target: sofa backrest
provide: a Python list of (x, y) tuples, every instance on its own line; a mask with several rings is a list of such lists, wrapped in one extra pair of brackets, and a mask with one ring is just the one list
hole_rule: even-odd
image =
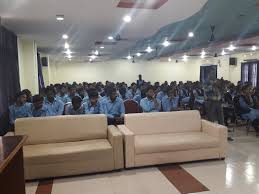
[(128, 128), (135, 133), (134, 134), (140, 135), (147, 134), (172, 133), (190, 132), (201, 131), (201, 120), (200, 113), (197, 111), (179, 111), (177, 112), (165, 112), (153, 113), (131, 114), (125, 115), (125, 124), (127, 128)]
[(17, 119), (15, 123), (15, 135), (27, 135), (28, 137), (26, 144), (32, 145), (35, 144), (60, 143), (78, 141), (96, 139), (107, 139), (107, 117), (104, 115), (78, 115), (74, 116), (65, 116), (49, 117), (33, 118), (29, 118)]

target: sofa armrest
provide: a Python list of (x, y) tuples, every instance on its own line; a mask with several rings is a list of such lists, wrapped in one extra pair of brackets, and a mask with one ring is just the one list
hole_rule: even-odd
[(123, 138), (121, 132), (114, 126), (110, 125), (109, 127), (108, 125), (108, 139), (113, 148), (114, 160), (114, 168), (117, 169), (122, 169), (124, 166), (123, 149)]
[(124, 125), (117, 125), (118, 129), (120, 130), (123, 135), (124, 143), (124, 148), (125, 166), (126, 168), (130, 168), (135, 166), (135, 137), (133, 132)]
[(4, 135), (5, 137), (10, 136), (15, 136), (15, 133), (13, 132), (9, 132)]
[(221, 152), (220, 157), (225, 159), (227, 151), (227, 146), (228, 130), (225, 126), (214, 123), (211, 122), (206, 120), (202, 120), (202, 131), (206, 133), (211, 136), (218, 138), (220, 142)]

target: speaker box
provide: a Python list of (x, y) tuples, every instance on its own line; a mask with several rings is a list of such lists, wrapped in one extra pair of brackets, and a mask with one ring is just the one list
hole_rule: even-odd
[(229, 58), (229, 65), (235, 65), (233, 66), (237, 65), (237, 58)]
[(48, 58), (46, 57), (42, 57), (41, 60), (42, 66), (48, 66)]

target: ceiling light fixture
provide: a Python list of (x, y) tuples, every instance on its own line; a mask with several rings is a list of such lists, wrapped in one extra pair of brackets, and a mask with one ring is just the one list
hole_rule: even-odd
[(132, 19), (131, 16), (128, 15), (123, 17), (124, 22), (129, 23), (130, 23)]
[(233, 51), (237, 48), (232, 44), (230, 44), (230, 45), (227, 49), (231, 51)]
[(100, 49), (104, 49), (104, 46), (101, 46)]
[(256, 51), (257, 49), (257, 48), (254, 44), (251, 49), (252, 51)]
[(68, 35), (67, 34), (63, 34), (62, 37), (62, 38), (66, 40), (67, 38), (68, 40)]
[(221, 54), (223, 57), (226, 53), (224, 49), (223, 49), (221, 53)]
[(170, 56), (168, 59), (168, 62), (171, 62), (172, 60)]
[(108, 37), (109, 40), (112, 40), (115, 39), (111, 36)]
[(139, 57), (142, 55), (142, 54), (138, 52), (137, 54), (136, 52), (136, 56)]
[(188, 37), (192, 38), (193, 36), (194, 38), (194, 33), (193, 32), (189, 32), (188, 35)]
[(64, 19), (64, 15), (56, 15), (56, 20), (59, 21), (63, 21)]
[(72, 53), (70, 49), (67, 49), (64, 53), (68, 55), (71, 55)]
[(99, 51), (97, 50), (93, 53), (97, 56), (99, 55)]
[(132, 58), (132, 56), (128, 55), (127, 58), (129, 60), (133, 59)]
[(65, 50), (66, 49), (70, 49), (68, 48), (70, 47), (68, 43), (66, 42), (64, 45)]
[(153, 50), (149, 45), (146, 50), (146, 52), (151, 53)]
[(163, 45), (165, 47), (167, 47), (171, 44), (168, 40), (168, 38), (165, 38), (165, 42), (164, 40)]
[(188, 60), (188, 56), (185, 54), (184, 53), (183, 60), (185, 62)]
[(96, 55), (92, 55), (91, 54), (90, 59), (94, 60), (98, 57)]
[(71, 59), (73, 57), (70, 55), (65, 56), (69, 59)]

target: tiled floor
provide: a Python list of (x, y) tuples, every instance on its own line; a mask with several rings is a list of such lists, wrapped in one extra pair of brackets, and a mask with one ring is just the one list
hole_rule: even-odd
[[(246, 137), (245, 130), (240, 129), (235, 132), (234, 137), (235, 141), (230, 143), (229, 144), (228, 156), (225, 161), (211, 161), (182, 164), (181, 167), (184, 169), (210, 190), (199, 194), (254, 194), (259, 193), (259, 138), (255, 138), (254, 132), (247, 136)], [(85, 176), (54, 180), (53, 186), (51, 194), (179, 194), (179, 192), (156, 167), (149, 168), (137, 169), (98, 175)], [(35, 194), (37, 189), (38, 183), (34, 182), (32, 183), (28, 183), (26, 188), (27, 194)], [(47, 194), (51, 193), (43, 193)]]

